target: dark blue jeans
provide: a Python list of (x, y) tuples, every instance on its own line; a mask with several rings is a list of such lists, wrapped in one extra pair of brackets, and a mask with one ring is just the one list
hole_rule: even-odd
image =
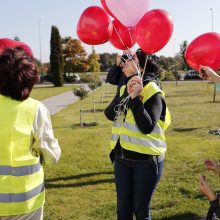
[(140, 160), (133, 160), (123, 159), (116, 155), (114, 167), (117, 196), (117, 220), (133, 220), (133, 214), (135, 215), (137, 220), (151, 220), (150, 213), (150, 203), (152, 196), (161, 176), (164, 161), (154, 161), (150, 159), (142, 161)]

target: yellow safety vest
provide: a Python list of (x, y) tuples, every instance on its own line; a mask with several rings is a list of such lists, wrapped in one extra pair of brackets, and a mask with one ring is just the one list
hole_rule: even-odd
[(0, 95), (0, 169), (0, 216), (7, 216), (25, 214), (33, 211), (43, 206), (45, 200), (44, 181), (44, 176), (43, 169), (40, 162), (40, 155), (32, 155), (30, 151), (30, 146), (32, 142), (31, 133), (32, 127), (39, 102), (30, 98), (24, 101), (17, 101), (5, 96)]
[[(120, 144), (122, 148), (132, 151), (144, 154), (155, 155), (163, 155), (166, 151), (167, 147), (165, 139), (165, 131), (171, 123), (171, 119), (169, 111), (166, 106), (166, 112), (165, 121), (159, 120), (156, 124), (153, 130), (150, 134), (143, 134), (136, 125), (134, 117), (131, 109), (128, 109), (124, 122), (114, 122), (112, 128), (112, 136), (110, 145), (112, 150), (114, 149), (119, 138), (120, 138)], [(164, 94), (154, 82), (150, 82), (146, 85), (145, 85), (141, 93), (142, 98), (142, 102), (144, 103), (155, 94), (159, 92), (164, 96)], [(120, 91), (121, 97), (124, 91), (125, 86), (123, 86)]]

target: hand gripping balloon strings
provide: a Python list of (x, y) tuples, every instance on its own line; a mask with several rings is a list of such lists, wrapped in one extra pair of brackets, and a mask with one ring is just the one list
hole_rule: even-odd
[(116, 114), (114, 121), (119, 123), (123, 123), (124, 120), (128, 109), (128, 102), (130, 98), (130, 95), (128, 95), (128, 96), (121, 100), (121, 102), (117, 105), (115, 106), (114, 110)]

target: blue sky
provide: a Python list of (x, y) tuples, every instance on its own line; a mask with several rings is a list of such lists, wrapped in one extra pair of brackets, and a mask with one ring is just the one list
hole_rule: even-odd
[[(39, 33), (39, 22), (41, 29), (42, 61), (45, 62), (49, 61), (50, 47), (50, 42), (51, 26), (54, 25), (58, 27), (62, 37), (69, 36), (77, 39), (76, 26), (80, 16), (87, 7), (95, 5), (101, 6), (100, 0), (18, 0), (1, 0), (0, 27), (0, 38), (13, 38), (17, 36), (24, 42), (28, 44), (32, 49), (36, 58), (40, 58)], [(156, 54), (160, 55), (173, 56), (173, 54), (179, 51), (179, 44), (185, 40), (186, 40), (190, 43), (193, 39), (202, 34), (211, 31), (212, 27), (212, 13), (209, 8), (213, 8), (214, 26), (214, 31), (220, 33), (220, 0), (151, 0), (151, 9), (161, 8), (167, 10), (172, 16), (174, 23), (174, 32), (172, 37), (167, 45)], [(94, 47), (98, 53), (106, 52), (111, 52), (121, 53), (121, 51), (114, 48), (111, 44), (108, 43)], [(91, 46), (83, 45), (89, 54), (91, 51)], [(43, 20), (39, 19), (43, 16)]]

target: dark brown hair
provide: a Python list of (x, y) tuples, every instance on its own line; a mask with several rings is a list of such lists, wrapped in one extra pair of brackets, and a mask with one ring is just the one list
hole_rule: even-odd
[(136, 55), (139, 61), (139, 64), (142, 69), (144, 68), (146, 60), (147, 58), (147, 61), (145, 70), (145, 74), (150, 73), (155, 73), (153, 74), (158, 75), (160, 70), (159, 63), (159, 59), (156, 55), (152, 54), (145, 53), (141, 48), (136, 51)]
[(37, 70), (34, 59), (28, 55), (27, 54), (23, 49), (18, 47), (19, 48), (13, 48), (7, 49), (4, 53), (0, 55), (0, 94), (11, 97), (12, 99), (19, 100), (24, 100), (28, 98), (32, 89), (38, 78), (37, 75)]

